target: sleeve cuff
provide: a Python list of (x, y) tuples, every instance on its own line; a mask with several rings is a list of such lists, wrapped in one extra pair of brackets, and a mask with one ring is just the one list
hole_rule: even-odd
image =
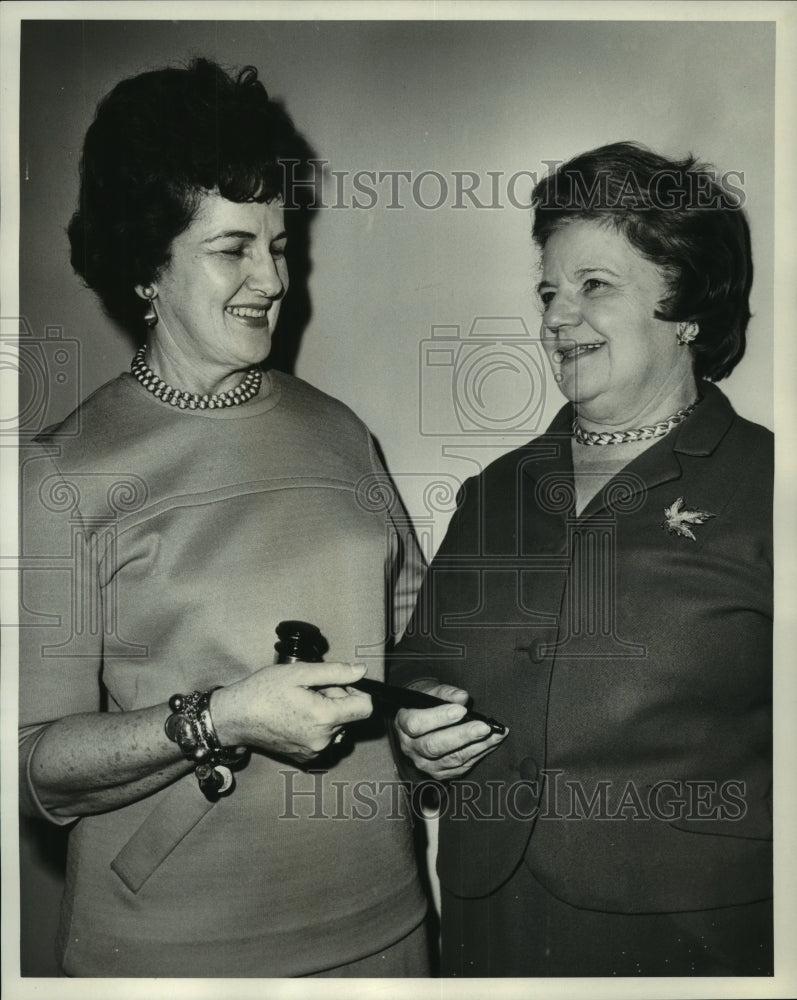
[(80, 817), (76, 816), (66, 817), (52, 814), (42, 804), (35, 789), (31, 774), (31, 763), (38, 743), (49, 726), (48, 722), (35, 726), (25, 727), (20, 730), (19, 741), (20, 773), (20, 813), (34, 818), (43, 819), (52, 824), (60, 826), (66, 826), (76, 821)]

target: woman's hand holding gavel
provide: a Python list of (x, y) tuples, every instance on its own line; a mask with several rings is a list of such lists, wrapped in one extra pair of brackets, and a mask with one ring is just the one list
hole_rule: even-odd
[(266, 666), (237, 682), (215, 691), (212, 696), (212, 719), (222, 745), (243, 744), (262, 751), (288, 757), (300, 763), (311, 760), (324, 750), (345, 725), (369, 717), (373, 711), (370, 695), (347, 687), (364, 676), (366, 667), (335, 663), (315, 663), (297, 662), (285, 665)]

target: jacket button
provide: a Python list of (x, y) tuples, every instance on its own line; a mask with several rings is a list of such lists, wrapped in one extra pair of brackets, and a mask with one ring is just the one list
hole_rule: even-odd
[(543, 651), (543, 641), (539, 639), (535, 639), (530, 644), (528, 648), (528, 654), (532, 662), (538, 664), (543, 662), (545, 658)]
[(539, 768), (535, 759), (529, 756), (521, 760), (517, 766), (518, 771), (524, 780), (533, 781), (538, 777), (539, 772)]

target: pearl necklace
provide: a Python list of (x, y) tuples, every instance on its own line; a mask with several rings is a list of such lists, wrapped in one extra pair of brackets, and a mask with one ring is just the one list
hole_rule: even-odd
[(192, 409), (219, 408), (239, 405), (253, 398), (259, 391), (262, 379), (262, 372), (256, 368), (249, 369), (241, 383), (233, 389), (217, 394), (205, 394), (191, 393), (173, 388), (155, 374), (146, 364), (144, 360), (146, 349), (145, 344), (136, 353), (131, 362), (131, 372), (142, 385), (157, 398), (183, 409), (187, 408)]
[(572, 433), (578, 443), (585, 445), (609, 445), (648, 440), (664, 436), (674, 427), (684, 421), (700, 402), (699, 397), (694, 403), (678, 411), (668, 418), (652, 425), (646, 425), (639, 428), (613, 432), (592, 432), (584, 429), (579, 425), (577, 417), (573, 421)]

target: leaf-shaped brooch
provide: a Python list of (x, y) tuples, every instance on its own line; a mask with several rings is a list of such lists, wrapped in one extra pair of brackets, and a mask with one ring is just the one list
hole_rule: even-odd
[(668, 507), (664, 509), (665, 520), (661, 526), (671, 533), (696, 541), (696, 538), (690, 526), (698, 525), (715, 516), (711, 513), (699, 510), (689, 510), (684, 507), (684, 497), (679, 497)]

